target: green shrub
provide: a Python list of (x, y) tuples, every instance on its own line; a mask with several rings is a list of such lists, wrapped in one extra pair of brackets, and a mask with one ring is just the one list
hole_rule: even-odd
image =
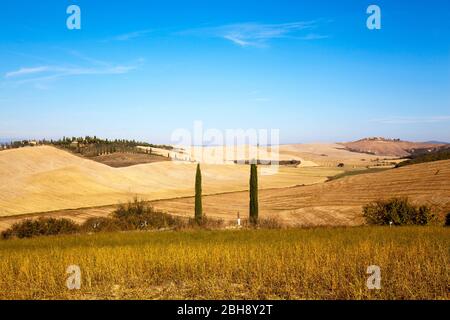
[(280, 220), (280, 219), (274, 217), (270, 217), (270, 218), (259, 219), (258, 223), (258, 227), (265, 229), (281, 229), (285, 227), (281, 221)]
[(391, 223), (394, 225), (426, 225), (433, 220), (434, 220), (435, 216), (432, 212), (431, 208), (425, 205), (417, 206), (410, 204), (407, 198), (393, 198), (388, 200), (378, 200), (363, 207), (363, 214), (368, 224), (381, 225), (388, 225)]
[[(256, 224), (252, 223), (251, 223), (249, 219), (242, 219), (241, 222), (241, 227), (243, 228), (247, 228), (254, 229), (252, 228), (261, 229), (281, 229), (288, 228), (288, 225), (286, 225), (277, 217), (270, 217), (268, 218), (259, 218)], [(232, 226), (236, 226), (236, 223), (237, 222), (234, 221), (230, 222), (231, 227)]]
[(29, 238), (37, 236), (47, 236), (52, 235), (71, 234), (75, 233), (79, 231), (79, 227), (76, 223), (71, 220), (67, 219), (44, 218), (40, 218), (36, 220), (28, 219), (14, 224), (12, 227), (7, 230), (2, 232), (2, 238), (7, 239), (15, 237), (20, 238)]
[(131, 202), (126, 203), (128, 204), (120, 204), (117, 209), (113, 212), (112, 216), (115, 218), (120, 219), (125, 219), (129, 217), (138, 216), (143, 215), (150, 212), (153, 212), (153, 208), (137, 198), (133, 198), (135, 199)]
[(80, 232), (110, 232), (119, 231), (142, 230), (160, 229), (169, 228), (183, 228), (188, 224), (181, 218), (172, 216), (166, 213), (157, 211), (145, 202), (136, 199), (128, 204), (121, 205), (114, 211), (110, 217), (102, 217), (90, 218), (80, 225), (68, 219), (42, 218), (35, 220), (28, 219), (15, 224), (0, 234), (3, 239), (18, 238), (29, 238), (39, 236), (70, 234)]
[(201, 220), (193, 219), (190, 218), (187, 223), (184, 227), (190, 228), (194, 228), (213, 229), (219, 229), (223, 227), (224, 225), (224, 220), (220, 219), (214, 219), (207, 217), (204, 213)]
[(119, 206), (112, 214), (112, 218), (119, 220), (115, 223), (119, 224), (121, 230), (135, 230), (158, 229), (173, 227), (180, 227), (183, 223), (182, 218), (175, 217), (163, 212), (156, 211), (154, 208), (145, 202), (135, 198), (134, 201)]
[(180, 226), (182, 224), (180, 219), (172, 216), (168, 214), (161, 212), (150, 212), (145, 214), (137, 215), (131, 215), (124, 217), (126, 218), (119, 219), (119, 224), (122, 230), (138, 230), (157, 229), (161, 229)]
[(84, 232), (108, 232), (119, 231), (123, 228), (122, 227), (120, 223), (120, 220), (114, 218), (108, 217), (93, 217), (95, 218), (90, 218), (84, 222), (81, 226), (81, 230)]
[(447, 146), (443, 148), (439, 148), (430, 152), (426, 152), (422, 150), (417, 151), (411, 155), (411, 159), (401, 162), (396, 165), (397, 168), (409, 165), (417, 164), (422, 163), (446, 160), (450, 159), (450, 147)]

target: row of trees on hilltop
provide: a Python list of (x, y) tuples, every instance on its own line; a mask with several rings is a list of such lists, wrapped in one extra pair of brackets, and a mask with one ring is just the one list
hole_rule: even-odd
[[(79, 153), (84, 156), (91, 157), (118, 152), (135, 153), (151, 153), (151, 148), (159, 148), (168, 150), (172, 150), (174, 147), (167, 145), (158, 145), (136, 140), (118, 139), (104, 139), (93, 136), (87, 136), (83, 137), (63, 137), (62, 139), (54, 140), (30, 140), (12, 141), (8, 143), (4, 143), (0, 145), (0, 149), (11, 149), (29, 146), (46, 145), (57, 146), (55, 147), (63, 148), (75, 153)], [(147, 149), (140, 148), (138, 147), (144, 147)]]
[[(258, 185), (257, 164), (251, 164), (250, 169), (249, 194), (250, 201), (249, 202), (249, 220), (250, 224), (256, 226), (258, 223), (259, 210), (258, 199)], [(195, 221), (198, 225), (202, 224), (205, 218), (203, 213), (202, 198), (202, 178), (200, 164), (197, 164), (195, 183)]]
[(28, 146), (32, 146), (37, 144), (37, 142), (33, 141), (25, 140), (21, 140), (19, 141), (12, 141), (7, 143), (5, 142), (0, 144), (0, 150), (14, 149)]

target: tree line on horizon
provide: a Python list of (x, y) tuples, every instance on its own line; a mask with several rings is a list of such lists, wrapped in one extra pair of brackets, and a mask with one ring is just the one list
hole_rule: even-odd
[[(168, 145), (161, 145), (153, 144), (141, 141), (124, 139), (103, 139), (96, 136), (87, 136), (83, 137), (64, 137), (61, 139), (55, 140), (51, 139), (33, 140), (28, 140), (12, 141), (8, 143), (4, 143), (0, 144), (0, 150), (13, 149), (30, 146), (47, 145), (63, 148), (72, 152), (81, 154), (87, 157), (93, 157), (105, 154), (109, 154), (118, 152), (127, 153), (144, 153), (151, 154), (151, 148), (157, 148), (169, 150), (173, 150), (173, 147)], [(138, 147), (145, 147), (149, 149), (143, 149)]]

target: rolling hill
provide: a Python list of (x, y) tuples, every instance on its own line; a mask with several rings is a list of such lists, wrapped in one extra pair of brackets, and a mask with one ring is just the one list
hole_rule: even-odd
[[(195, 171), (195, 163), (170, 161), (143, 164), (121, 168), (113, 168), (103, 164), (77, 156), (65, 151), (49, 146), (39, 146), (0, 151), (0, 216), (4, 216), (40, 212), (115, 204), (126, 201), (135, 196), (148, 200), (163, 199), (193, 195), (193, 190)], [(337, 168), (324, 168), (312, 163), (304, 162), (301, 167), (280, 167), (278, 173), (261, 177), (261, 188), (277, 188), (305, 184), (311, 184), (325, 181), (330, 177), (343, 171)], [(209, 194), (245, 190), (248, 186), (248, 166), (232, 164), (217, 165), (213, 164), (202, 164), (204, 187), (204, 193)]]
[(413, 142), (404, 141), (396, 139), (387, 139), (379, 137), (374, 138), (367, 138), (352, 142), (342, 143), (348, 150), (361, 153), (366, 153), (374, 155), (381, 156), (406, 157), (416, 150), (421, 149), (430, 149), (442, 146), (442, 144), (431, 143)]
[[(260, 191), (260, 208), (262, 217), (277, 217), (291, 224), (310, 225), (358, 225), (363, 223), (361, 209), (364, 204), (382, 198), (388, 198), (396, 196), (408, 197), (413, 201), (430, 204), (440, 213), (450, 212), (450, 160), (434, 162), (408, 166), (376, 173), (363, 174), (344, 178), (329, 182), (307, 186), (299, 186), (287, 188)], [(248, 210), (248, 194), (243, 192), (206, 196), (203, 202), (204, 211), (209, 215), (227, 219), (234, 219), (238, 211), (245, 216)], [(192, 215), (195, 201), (191, 198), (178, 199), (157, 201), (153, 203), (157, 208), (182, 215)]]
[[(381, 172), (355, 175), (324, 183), (319, 183), (303, 186), (282, 187), (287, 182), (282, 180), (277, 188), (267, 188), (260, 191), (260, 217), (276, 217), (289, 224), (306, 226), (337, 225), (350, 226), (359, 225), (364, 223), (361, 210), (362, 206), (367, 203), (378, 199), (399, 196), (409, 197), (413, 202), (430, 204), (441, 215), (450, 211), (450, 160), (432, 162), (413, 165)], [(238, 212), (245, 218), (248, 211), (248, 191), (243, 191), (206, 195), (203, 199), (204, 212), (210, 217), (220, 218), (231, 221), (235, 219)], [(65, 210), (21, 216), (0, 217), (0, 231), (22, 218), (43, 216), (66, 217), (81, 222), (90, 217), (109, 215), (115, 208), (114, 204), (106, 206)], [(178, 198), (164, 199), (151, 201), (152, 205), (159, 209), (181, 216), (192, 216), (194, 209), (194, 200), (192, 196), (182, 197), (182, 192), (178, 192)], [(296, 179), (305, 178), (306, 171), (303, 176), (298, 175)], [(204, 180), (208, 186), (211, 182), (207, 181), (210, 177)], [(317, 168), (311, 167), (303, 170), (312, 170)], [(274, 184), (265, 182), (266, 187)], [(124, 194), (126, 201), (129, 194)], [(169, 198), (170, 194), (166, 193)]]

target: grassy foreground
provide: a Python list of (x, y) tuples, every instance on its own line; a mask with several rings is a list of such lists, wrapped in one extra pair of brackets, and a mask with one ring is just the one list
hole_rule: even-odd
[[(449, 299), (449, 294), (450, 228), (438, 227), (358, 227), (279, 230), (203, 231), (107, 233), (90, 235), (48, 237), (25, 240), (0, 241), (0, 299), (223, 299)], [(66, 270), (69, 265), (79, 265), (82, 273), (82, 290), (68, 290), (66, 286), (67, 275)], [(366, 285), (367, 277), (366, 270), (369, 265), (381, 266), (382, 290), (368, 290)]]

